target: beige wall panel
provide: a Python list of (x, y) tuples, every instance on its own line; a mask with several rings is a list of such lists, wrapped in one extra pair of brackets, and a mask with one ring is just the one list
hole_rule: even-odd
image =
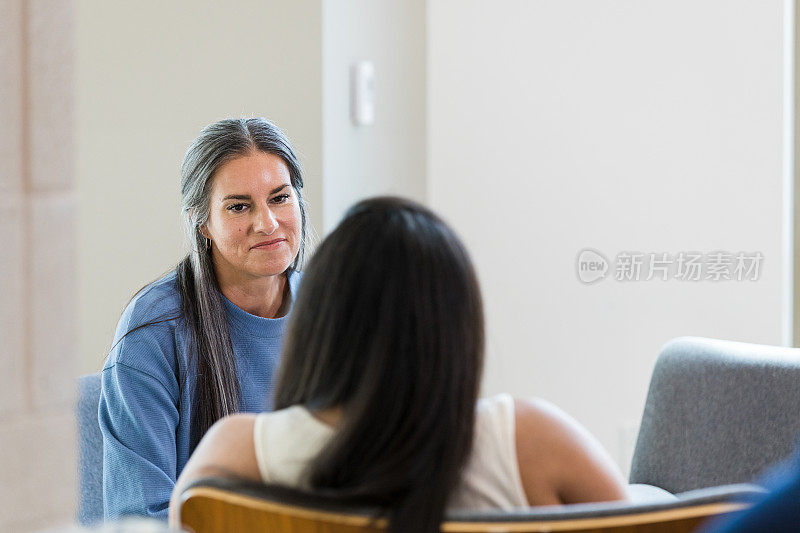
[(0, 470), (0, 530), (13, 532), (34, 531), (70, 523), (74, 514), (76, 499), (76, 488), (75, 471), (76, 457), (74, 419), (71, 412), (54, 415), (42, 415), (34, 417), (21, 417), (5, 423), (4, 431), (0, 432), (0, 448), (4, 457), (3, 466)]
[(32, 198), (30, 209), (31, 245), (31, 329), (32, 384), (34, 403), (37, 407), (64, 406), (68, 407), (74, 396), (76, 367), (77, 319), (75, 311), (76, 291), (76, 204), (74, 194), (59, 194)]
[(66, 0), (34, 0), (27, 3), (27, 43), (29, 60), (27, 65), (29, 112), (30, 187), (39, 190), (71, 188), (74, 181), (74, 90), (73, 86), (74, 54), (73, 36), (74, 30), (73, 2)]
[(22, 0), (3, 0), (0, 4), (0, 126), (0, 188), (0, 193), (19, 190), (22, 186), (23, 159), (22, 144), (22, 121), (23, 97), (22, 62), (23, 51), (22, 40)]
[(24, 397), (24, 341), (25, 313), (24, 294), (25, 278), (22, 259), (24, 254), (23, 211), (22, 195), (3, 195), (0, 199), (0, 219), (3, 225), (0, 249), (0, 305), (0, 368), (0, 417), (21, 409), (25, 404)]

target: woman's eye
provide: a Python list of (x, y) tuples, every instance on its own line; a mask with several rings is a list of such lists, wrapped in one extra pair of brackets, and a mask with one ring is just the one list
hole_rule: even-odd
[(245, 209), (247, 208), (247, 204), (241, 203), (237, 204), (233, 204), (227, 207), (228, 211), (238, 212), (236, 213), (241, 212)]
[(273, 198), (272, 201), (274, 203), (284, 203), (290, 198), (290, 194), (283, 194)]

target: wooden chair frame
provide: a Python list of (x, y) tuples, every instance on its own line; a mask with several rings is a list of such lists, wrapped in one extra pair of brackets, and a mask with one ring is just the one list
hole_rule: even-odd
[[(375, 520), (366, 514), (325, 510), (284, 503), (210, 486), (195, 485), (187, 489), (182, 496), (180, 514), (182, 526), (195, 533), (242, 532), (307, 533), (377, 533), (385, 531), (385, 520)], [(619, 514), (565, 519), (548, 519), (546, 515), (534, 519), (524, 516), (516, 519), (513, 514), (494, 520), (449, 521), (442, 524), (442, 531), (453, 533), (543, 533), (547, 532), (606, 533), (689, 533), (706, 519), (743, 509), (749, 505), (738, 501), (723, 501), (637, 512), (621, 509)]]

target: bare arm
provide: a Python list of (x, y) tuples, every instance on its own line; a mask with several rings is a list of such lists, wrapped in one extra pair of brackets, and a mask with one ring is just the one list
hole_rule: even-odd
[(533, 505), (547, 505), (617, 500), (626, 499), (626, 484), (618, 469), (607, 453), (592, 435), (576, 421), (553, 405), (542, 400), (515, 400), (515, 407), (517, 456), (523, 485), (529, 502)]
[(237, 414), (223, 418), (213, 425), (199, 443), (178, 479), (172, 494), (169, 507), (169, 523), (171, 527), (179, 527), (178, 505), (181, 492), (192, 482), (203, 477), (214, 475), (229, 475), (260, 482), (261, 477), (256, 458), (253, 433), (256, 415), (248, 414)]

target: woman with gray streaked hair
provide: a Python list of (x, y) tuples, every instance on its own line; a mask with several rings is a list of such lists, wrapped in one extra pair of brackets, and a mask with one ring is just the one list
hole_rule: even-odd
[(107, 519), (133, 514), (165, 518), (173, 485), (201, 437), (216, 420), (235, 412), (259, 412), (265, 408), (273, 390), (273, 373), (278, 362), (286, 319), (296, 290), (308, 232), (301, 167), (287, 137), (271, 122), (262, 118), (222, 120), (206, 127), (188, 149), (181, 170), (182, 210), (191, 251), (171, 273), (140, 290), (126, 307), (119, 321), (111, 351), (103, 369), (99, 419), (104, 445), (104, 514)]

